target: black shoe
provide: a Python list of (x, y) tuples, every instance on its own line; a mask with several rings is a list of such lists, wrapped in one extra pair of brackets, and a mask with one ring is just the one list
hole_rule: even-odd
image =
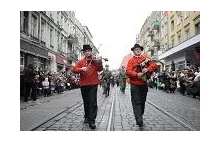
[(91, 129), (95, 129), (96, 127), (97, 126), (93, 123), (90, 123), (89, 126)]
[(87, 118), (84, 119), (84, 124), (89, 123), (89, 119)]
[(143, 127), (143, 121), (137, 121), (136, 123), (139, 127)]

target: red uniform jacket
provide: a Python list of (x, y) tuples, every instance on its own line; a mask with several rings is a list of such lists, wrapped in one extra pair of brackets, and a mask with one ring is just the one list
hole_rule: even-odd
[[(99, 63), (95, 61), (92, 61), (91, 64), (88, 65), (87, 60), (84, 58), (82, 59), (74, 66), (72, 70), (73, 72), (74, 73), (79, 74), (80, 72), (80, 86), (84, 86), (93, 85), (99, 84), (98, 72), (102, 71), (103, 69), (103, 67), (102, 62), (99, 62)], [(88, 67), (88, 70), (85, 72), (81, 71), (81, 67)]]
[[(134, 70), (135, 66), (139, 64), (144, 61), (144, 60), (149, 57), (147, 57), (143, 55), (142, 55), (138, 57), (134, 56), (129, 60), (127, 66), (126, 73), (129, 77), (130, 79), (130, 83), (132, 83), (138, 85), (143, 85), (147, 83), (141, 80), (143, 79), (137, 77), (138, 72), (137, 72)], [(147, 70), (151, 72), (152, 71), (156, 70), (157, 69), (157, 65), (156, 62), (151, 62), (149, 66), (148, 65)]]

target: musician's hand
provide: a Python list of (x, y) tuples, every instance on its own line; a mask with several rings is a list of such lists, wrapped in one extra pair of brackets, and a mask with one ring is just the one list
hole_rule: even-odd
[(88, 70), (88, 67), (82, 67), (81, 70), (85, 72)]
[(143, 68), (142, 71), (142, 73), (145, 73), (149, 70), (147, 68)]
[(97, 56), (96, 59), (99, 63), (100, 62), (102, 61), (102, 57), (101, 56)]
[(97, 56), (96, 58), (97, 60), (101, 60), (103, 58), (101, 56)]
[(141, 77), (143, 74), (144, 73), (141, 72), (137, 73), (137, 77)]

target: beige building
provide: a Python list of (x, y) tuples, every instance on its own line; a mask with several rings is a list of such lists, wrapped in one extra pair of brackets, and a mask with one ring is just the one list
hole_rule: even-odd
[(158, 57), (165, 62), (165, 68), (169, 69), (170, 67), (171, 62), (174, 61), (177, 69), (182, 69), (186, 67), (191, 65), (196, 66), (200, 66), (200, 61), (199, 57), (200, 49), (200, 12), (196, 11), (169, 11), (167, 12), (168, 18), (168, 43), (163, 46), (163, 48), (162, 52)]
[(185, 67), (190, 65), (199, 66), (200, 64), (199, 55), (200, 57), (200, 12), (196, 11), (154, 11), (146, 20), (144, 24), (141, 29), (139, 36), (139, 44), (145, 48), (145, 52), (159, 59), (163, 64), (161, 64), (161, 70), (165, 69), (169, 69), (172, 61), (174, 61), (177, 69), (181, 69)]

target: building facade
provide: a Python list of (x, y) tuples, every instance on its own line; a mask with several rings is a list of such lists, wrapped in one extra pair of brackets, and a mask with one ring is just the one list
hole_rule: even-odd
[[(150, 51), (151, 56), (155, 56), (164, 64), (161, 64), (161, 70), (170, 69), (172, 60), (175, 63), (176, 69), (182, 69), (188, 66), (200, 66), (200, 12), (198, 11), (154, 11), (147, 19), (140, 32), (140, 44), (147, 48), (144, 50)], [(146, 37), (146, 33), (148, 37), (151, 37), (151, 41)]]
[(80, 50), (82, 49), (83, 44), (90, 44), (96, 49), (92, 42), (92, 36), (88, 36), (88, 34), (84, 28), (81, 24), (75, 17), (75, 12), (71, 11), (20, 11), (20, 65), (25, 67), (29, 64), (33, 64), (38, 69), (42, 68), (43, 69), (48, 69), (54, 71), (58, 71), (62, 70), (63, 71), (67, 70), (82, 57)]
[(200, 12), (198, 11), (169, 11), (168, 14), (168, 22), (169, 20), (168, 34), (169, 40), (168, 45), (170, 46), (166, 46), (164, 51), (159, 55), (159, 59), (163, 59), (165, 63), (165, 67), (166, 69), (170, 69), (171, 63), (173, 60), (177, 69), (182, 69), (186, 67), (187, 66), (200, 66)]
[[(140, 37), (139, 44), (144, 47), (144, 50), (145, 54), (154, 58), (157, 58), (158, 54), (158, 51), (160, 51), (161, 33), (160, 20), (161, 22), (161, 12), (159, 11), (153, 11), (149, 17), (147, 17), (147, 18), (141, 29), (140, 34), (139, 33)], [(162, 66), (161, 63), (158, 63), (159, 68), (163, 67)]]

